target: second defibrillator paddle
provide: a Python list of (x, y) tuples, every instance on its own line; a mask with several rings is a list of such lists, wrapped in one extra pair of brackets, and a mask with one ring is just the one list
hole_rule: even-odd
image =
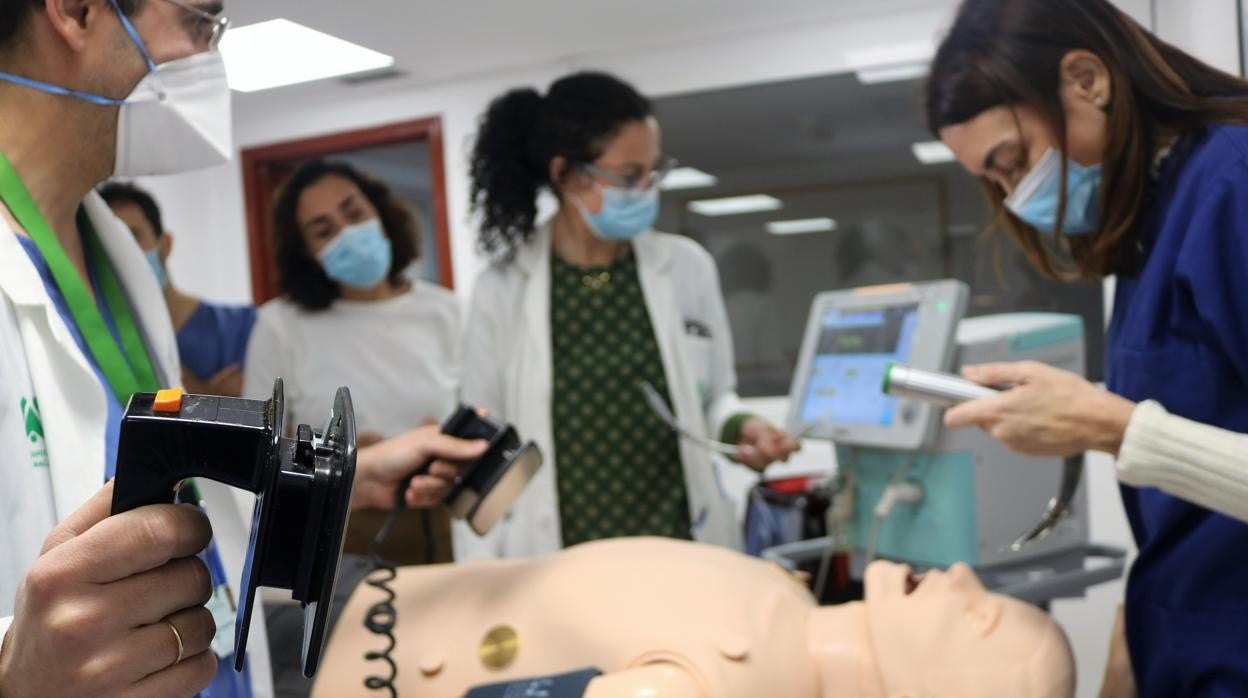
[[(512, 506), (542, 464), (544, 458), (534, 443), (522, 444), (514, 428), (492, 422), (470, 407), (462, 406), (443, 424), (442, 433), (464, 440), (484, 440), (489, 444), (485, 453), (475, 461), (465, 464), (443, 501), (454, 517), (466, 521), (478, 535), (486, 535)], [(393, 603), (396, 596), (389, 583), (397, 577), (397, 566), (381, 555), (380, 546), (386, 540), (398, 517), (398, 513), (406, 508), (406, 494), (413, 480), (430, 472), (435, 459), (430, 459), (401, 482), (395, 493), (395, 505), (368, 548), (375, 574), (365, 581), (385, 595), (384, 599), (370, 607), (365, 616), (364, 625), (369, 631), (386, 639), (386, 648), (364, 652), (366, 661), (384, 662), (390, 671), (385, 675), (370, 675), (363, 680), (366, 688), (397, 696), (396, 680), (399, 668), (392, 655), (396, 645), (394, 630), (397, 623), (397, 611)], [(426, 524), (425, 537), (433, 536), (432, 527)]]
[[(487, 450), (479, 459), (464, 466), (464, 470), (455, 480), (444, 502), (455, 518), (467, 521), (478, 536), (487, 534), (514, 504), (543, 463), (543, 457), (539, 448), (532, 442), (522, 443), (514, 427), (500, 424), (482, 416), (474, 408), (462, 406), (443, 424), (442, 433), (464, 440), (483, 440), (489, 443)], [(405, 494), (413, 478), (428, 474), (433, 463), (432, 459), (416, 471), (396, 490), (396, 508), (405, 508)]]

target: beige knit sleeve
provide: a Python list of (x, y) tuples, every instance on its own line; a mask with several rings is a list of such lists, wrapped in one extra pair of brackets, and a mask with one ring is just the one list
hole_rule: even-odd
[(1248, 521), (1248, 436), (1191, 421), (1169, 414), (1159, 403), (1147, 402), (1138, 406), (1130, 422), (1119, 456), (1117, 467), (1119, 480), (1125, 484), (1141, 487), (1155, 487), (1177, 497), (1243, 521)]

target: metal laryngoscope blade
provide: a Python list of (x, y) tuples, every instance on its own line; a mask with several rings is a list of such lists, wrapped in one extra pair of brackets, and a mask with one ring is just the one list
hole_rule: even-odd
[(1063, 473), (1058, 496), (1050, 501), (1047, 511), (1038, 525), (1028, 533), (1020, 537), (1007, 547), (1010, 551), (1017, 552), (1031, 544), (1048, 536), (1060, 522), (1070, 514), (1073, 502), (1081, 484), (1086, 453), (1065, 459)]

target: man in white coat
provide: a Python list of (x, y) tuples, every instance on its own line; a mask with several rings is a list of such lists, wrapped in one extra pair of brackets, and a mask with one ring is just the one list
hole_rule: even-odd
[[(264, 625), (252, 626), (245, 673), (233, 674), (228, 623), (249, 535), (229, 489), (214, 482), (199, 482), (203, 506), (153, 506), (108, 518), (121, 412), (132, 393), (177, 384), (179, 372), (175, 338), (157, 283), (132, 236), (91, 190), (112, 174), (138, 176), (186, 171), (223, 162), (231, 155), (229, 91), (217, 45), (227, 25), (219, 0), (14, 0), (0, 3), (0, 337), (0, 614), (0, 694), (7, 698), (58, 696), (260, 696), (272, 694)], [(484, 444), (452, 441), (430, 427), (360, 452), (353, 506), (387, 506), (400, 479), (428, 457), (460, 461), (480, 456)], [(433, 478), (418, 479), (406, 495), (410, 506), (436, 503), (455, 467), (439, 461)]]

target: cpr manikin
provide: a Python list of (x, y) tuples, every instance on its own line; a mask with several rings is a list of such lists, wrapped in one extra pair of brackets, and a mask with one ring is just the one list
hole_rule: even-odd
[[(1069, 698), (1074, 692), (1074, 664), (1066, 637), (1052, 620), (1033, 606), (986, 591), (966, 566), (929, 574), (916, 583), (906, 566), (876, 562), (866, 573), (866, 602), (820, 608), (801, 583), (777, 566), (720, 548), (648, 537), (589, 543), (546, 558), (404, 568), (396, 579), (398, 695), (440, 698), (460, 697), (473, 687), (592, 668), (602, 671), (583, 695), (593, 698), (747, 698), (900, 697)], [(364, 652), (385, 643), (358, 622), (382, 594), (362, 584), (347, 604), (330, 642), (313, 695), (321, 698), (374, 695), (361, 681), (377, 668), (363, 658)]]

